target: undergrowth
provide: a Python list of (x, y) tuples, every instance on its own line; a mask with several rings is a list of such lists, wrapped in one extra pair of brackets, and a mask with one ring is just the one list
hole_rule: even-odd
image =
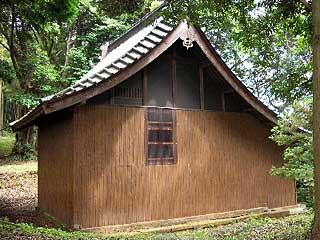
[(10, 239), (15, 235), (30, 237), (35, 236), (44, 239), (95, 239), (99, 240), (106, 239), (138, 239), (155, 239), (159, 240), (172, 239), (196, 239), (233, 240), (303, 240), (307, 239), (311, 228), (313, 215), (310, 212), (305, 214), (291, 216), (279, 219), (253, 217), (247, 220), (230, 224), (224, 226), (186, 231), (176, 233), (158, 234), (115, 234), (109, 235), (85, 233), (80, 231), (70, 232), (58, 229), (53, 229), (40, 227), (36, 227), (31, 224), (23, 223), (12, 223), (6, 218), (0, 218), (0, 237)]

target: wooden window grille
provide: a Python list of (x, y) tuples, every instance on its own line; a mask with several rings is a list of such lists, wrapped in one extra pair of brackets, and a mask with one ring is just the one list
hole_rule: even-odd
[(174, 164), (176, 161), (176, 157), (175, 126), (175, 115), (174, 110), (166, 109), (152, 108), (148, 108), (146, 112), (146, 164)]
[(142, 89), (140, 88), (131, 88), (117, 87), (113, 89), (112, 93), (112, 97), (117, 98), (125, 98), (142, 99), (143, 97)]
[(111, 104), (120, 105), (132, 105), (141, 106), (143, 103), (143, 93), (141, 88), (135, 87), (116, 87), (112, 89), (111, 94), (110, 102)]

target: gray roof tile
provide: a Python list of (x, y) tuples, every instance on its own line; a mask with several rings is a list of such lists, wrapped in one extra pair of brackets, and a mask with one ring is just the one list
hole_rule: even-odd
[[(117, 47), (111, 49), (104, 58), (99, 61), (94, 67), (79, 80), (77, 81), (71, 86), (53, 95), (41, 99), (38, 105), (24, 116), (15, 122), (19, 121), (26, 117), (41, 104), (53, 100), (57, 100), (64, 97), (86, 89), (96, 85), (103, 81), (108, 81), (113, 75), (126, 68), (148, 53), (160, 43), (173, 29), (172, 27), (162, 22), (164, 18), (160, 17), (151, 23), (146, 25), (131, 35), (124, 41), (120, 38), (116, 39), (112, 44)], [(130, 34), (130, 30), (123, 35)], [(120, 44), (116, 44), (118, 40)]]
[(79, 80), (73, 85), (61, 91), (56, 94), (46, 98), (43, 98), (42, 101), (48, 101), (54, 98), (59, 98), (87, 88), (97, 84), (102, 81), (106, 81), (113, 75), (124, 69), (135, 62), (154, 48), (167, 36), (169, 32), (173, 30), (172, 27), (162, 22), (162, 18), (160, 17), (150, 24), (146, 26), (122, 43), (117, 47), (110, 52), (86, 74)]

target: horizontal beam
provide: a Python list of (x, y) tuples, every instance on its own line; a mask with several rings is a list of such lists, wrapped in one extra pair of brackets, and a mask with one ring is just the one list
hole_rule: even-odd
[(127, 233), (132, 235), (144, 233), (164, 233), (173, 232), (203, 228), (208, 228), (214, 226), (224, 225), (243, 220), (250, 218), (254, 213), (255, 216), (266, 217), (278, 218), (283, 217), (290, 215), (297, 214), (305, 212), (306, 208), (304, 205), (300, 204), (296, 205), (271, 209), (266, 207), (262, 207), (251, 209), (238, 210), (234, 211), (219, 213), (209, 214), (189, 217), (155, 221), (145, 222), (112, 226), (97, 227), (91, 228), (82, 229), (83, 231), (95, 233), (103, 233), (107, 234), (116, 233)]

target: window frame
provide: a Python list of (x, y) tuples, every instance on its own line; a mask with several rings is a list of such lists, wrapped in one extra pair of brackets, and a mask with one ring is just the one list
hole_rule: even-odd
[[(172, 165), (177, 163), (177, 145), (176, 124), (176, 112), (174, 109), (162, 107), (146, 107), (145, 110), (145, 118), (144, 116), (145, 130), (144, 136), (145, 140), (144, 148), (145, 154), (145, 164), (148, 165)], [(150, 146), (149, 137), (149, 130), (153, 130), (154, 131), (155, 129), (150, 128), (149, 125), (150, 122), (148, 118), (148, 114), (150, 110), (161, 111), (162, 109), (168, 111), (170, 111), (172, 115), (172, 130), (171, 128), (172, 134), (172, 158), (167, 158), (163, 157), (157, 158), (152, 158), (154, 159), (149, 158), (149, 144)], [(165, 143), (158, 142), (158, 144), (151, 144), (154, 145), (169, 145), (169, 142), (163, 142)]]

